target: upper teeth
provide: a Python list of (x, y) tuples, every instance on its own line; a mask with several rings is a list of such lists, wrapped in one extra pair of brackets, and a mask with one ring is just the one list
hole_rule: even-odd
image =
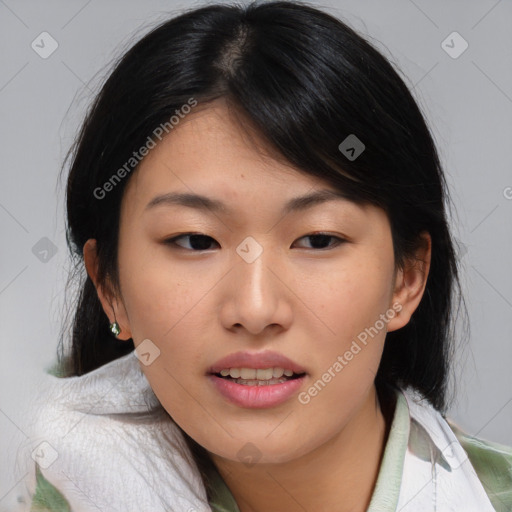
[(230, 376), (235, 379), (239, 378), (251, 380), (253, 379), (264, 380), (269, 380), (273, 378), (279, 378), (284, 375), (290, 377), (293, 375), (293, 371), (288, 369), (284, 369), (280, 367), (275, 367), (273, 368), (263, 369), (241, 368), (230, 368), (222, 369), (219, 373), (223, 376)]

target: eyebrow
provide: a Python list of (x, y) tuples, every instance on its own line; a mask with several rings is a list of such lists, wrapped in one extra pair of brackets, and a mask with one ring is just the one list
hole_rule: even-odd
[[(153, 209), (158, 206), (168, 206), (177, 205), (191, 208), (203, 211), (209, 210), (213, 212), (223, 213), (227, 215), (231, 215), (232, 211), (227, 205), (218, 199), (211, 198), (206, 196), (192, 193), (187, 193), (171, 192), (154, 197), (146, 206), (145, 210)], [(327, 202), (339, 200), (349, 201), (348, 195), (336, 190), (322, 189), (309, 194), (304, 195), (293, 198), (287, 201), (283, 207), (282, 212), (283, 215), (293, 212), (302, 211)]]

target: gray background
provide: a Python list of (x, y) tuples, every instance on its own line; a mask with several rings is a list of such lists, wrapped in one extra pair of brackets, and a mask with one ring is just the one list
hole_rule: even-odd
[[(181, 9), (200, 4), (169, 1), (26, 1), (0, 0), (0, 137), (2, 148), (0, 179), (0, 323), (2, 331), (0, 429), (0, 510), (14, 510), (16, 479), (12, 475), (12, 447), (23, 440), (26, 421), (18, 405), (33, 391), (35, 378), (52, 362), (65, 306), (64, 291), (68, 265), (64, 234), (63, 187), (57, 180), (59, 169), (82, 117), (112, 59), (118, 55), (156, 23)], [(512, 252), (512, 30), (512, 3), (506, 0), (456, 1), (387, 0), (363, 1), (335, 0), (312, 4), (323, 7), (371, 39), (400, 68), (431, 125), (447, 175), (456, 210), (451, 222), (463, 256), (463, 280), (472, 331), (465, 350), (459, 352), (456, 361), (457, 401), (448, 414), (471, 434), (512, 446), (512, 273), (510, 267)], [(45, 60), (30, 46), (44, 30), (58, 42), (58, 49)], [(462, 50), (461, 39), (445, 38), (456, 30), (470, 46), (455, 59), (444, 50), (450, 44), (452, 53)]]

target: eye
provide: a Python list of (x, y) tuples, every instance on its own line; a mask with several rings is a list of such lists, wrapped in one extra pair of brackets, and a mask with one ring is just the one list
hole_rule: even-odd
[[(210, 249), (212, 242), (218, 244), (213, 238), (203, 234), (187, 233), (168, 239), (163, 242), (167, 245), (172, 245), (177, 246), (186, 250), (192, 250), (193, 252), (204, 251)], [(314, 249), (323, 250), (336, 247), (346, 241), (345, 239), (326, 233), (314, 233), (303, 236), (298, 240), (307, 239), (313, 242), (310, 248)], [(185, 247), (178, 242), (178, 240), (189, 238), (188, 247)], [(331, 241), (334, 243), (329, 243)]]
[[(299, 240), (304, 239), (309, 239), (314, 242), (311, 244), (314, 246), (313, 249), (325, 250), (326, 248), (328, 249), (336, 247), (346, 241), (345, 239), (326, 233), (313, 233), (300, 238)], [(334, 244), (329, 244), (329, 239), (334, 240)], [(318, 247), (319, 244), (322, 247)]]
[[(210, 247), (212, 241), (216, 243), (213, 238), (209, 237), (210, 236), (199, 234), (189, 233), (185, 234), (163, 241), (167, 245), (175, 245), (184, 249), (191, 250), (195, 252), (200, 251), (208, 250)], [(178, 240), (188, 238), (190, 239), (189, 247), (184, 247), (177, 242)]]

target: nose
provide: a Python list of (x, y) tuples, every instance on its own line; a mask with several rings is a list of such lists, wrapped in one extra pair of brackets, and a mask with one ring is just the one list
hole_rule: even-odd
[(240, 257), (226, 277), (225, 299), (221, 311), (221, 321), (228, 330), (244, 329), (253, 335), (258, 335), (267, 330), (289, 329), (292, 319), (292, 308), (291, 299), (294, 295), (286, 285), (282, 269), (277, 263), (275, 257), (271, 257), (270, 250), (264, 250), (252, 263)]

